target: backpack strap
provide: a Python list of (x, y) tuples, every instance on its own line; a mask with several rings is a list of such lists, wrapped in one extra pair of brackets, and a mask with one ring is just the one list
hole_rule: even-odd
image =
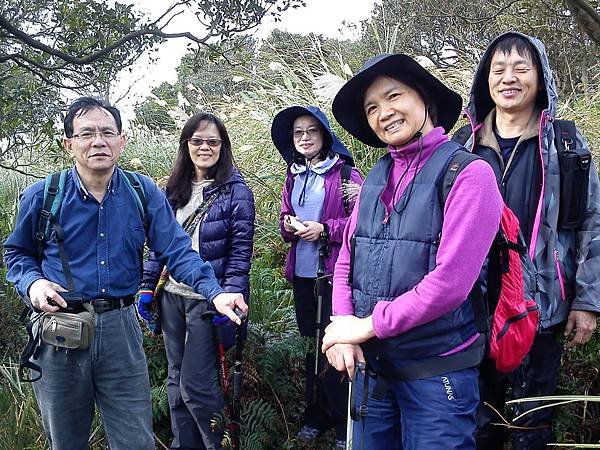
[(38, 243), (37, 250), (38, 260), (41, 260), (45, 240), (50, 239), (52, 223), (54, 222), (61, 205), (63, 199), (68, 169), (63, 170), (63, 171), (51, 174), (46, 177), (44, 189), (44, 197), (41, 211), (39, 217), (37, 230), (35, 237)]
[(577, 134), (575, 122), (570, 120), (554, 119), (553, 124), (555, 135), (555, 144), (560, 153), (570, 149), (574, 145), (576, 141), (576, 136)]
[[(32, 320), (30, 320), (33, 310), (27, 306), (21, 314), (21, 321), (27, 321), (26, 328), (28, 336), (28, 341), (20, 356), (18, 372), (19, 380), (23, 382), (34, 382), (40, 379), (42, 375), (42, 370), (40, 366), (32, 362), (31, 359), (37, 359), (39, 354), (40, 332), (39, 327), (37, 327), (37, 332), (34, 334), (33, 330), (35, 323), (41, 316), (41, 315)], [(30, 376), (27, 376), (25, 370), (30, 369)]]
[(145, 227), (147, 225), (145, 220), (146, 216), (147, 205), (147, 201), (144, 189), (138, 174), (127, 170), (122, 170), (124, 177), (125, 182), (132, 195), (136, 201), (136, 205), (141, 217)]
[(439, 194), (440, 198), (440, 203), (444, 208), (449, 193), (455, 182), (458, 176), (467, 165), (476, 160), (481, 158), (474, 154), (465, 150), (463, 151), (459, 151), (453, 155), (448, 164), (441, 182)]
[[(344, 162), (341, 169), (340, 173), (342, 182), (342, 186), (346, 185), (350, 182), (352, 169), (353, 168), (351, 165)], [(349, 199), (347, 195), (344, 195), (344, 193), (342, 190), (342, 197), (344, 210), (347, 215), (350, 211)]]
[(458, 129), (453, 135), (451, 139), (452, 141), (464, 146), (465, 144), (468, 140), (472, 133), (472, 129), (470, 125), (464, 125), (464, 126)]
[[(439, 191), (440, 204), (443, 210), (448, 196), (458, 176), (467, 165), (476, 160), (481, 158), (474, 154), (465, 150), (461, 150), (454, 154), (450, 160), (447, 166), (440, 184)], [(489, 331), (488, 318), (489, 313), (483, 292), (480, 284), (477, 280), (469, 294), (473, 309), (475, 318), (475, 325), (479, 333), (486, 333)]]

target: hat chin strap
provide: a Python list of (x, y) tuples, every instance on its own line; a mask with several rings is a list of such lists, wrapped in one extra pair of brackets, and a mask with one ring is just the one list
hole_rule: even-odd
[(313, 164), (313, 160), (318, 157), (321, 151), (319, 149), (319, 151), (310, 157), (305, 157), (306, 166), (310, 168)]
[(413, 140), (421, 137), (422, 135), (422, 131), (427, 121), (428, 117), (428, 107), (426, 107), (425, 110), (425, 116), (422, 124), (419, 129), (411, 138), (407, 143), (413, 141)]

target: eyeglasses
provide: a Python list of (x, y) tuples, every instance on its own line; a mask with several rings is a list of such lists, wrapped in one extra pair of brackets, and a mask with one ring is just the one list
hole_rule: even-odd
[(105, 130), (103, 131), (93, 132), (89, 131), (85, 131), (78, 134), (73, 134), (71, 138), (79, 139), (77, 140), (82, 141), (90, 141), (96, 138), (96, 136), (100, 136), (102, 139), (109, 140), (113, 139), (121, 135), (119, 133), (113, 130)]
[(298, 130), (293, 130), (292, 134), (294, 139), (299, 140), (304, 136), (305, 133), (309, 138), (310, 138), (314, 137), (320, 133), (320, 130), (316, 128), (310, 128), (305, 130), (297, 129)]
[(219, 139), (215, 138), (204, 139), (200, 138), (191, 138), (187, 140), (189, 144), (190, 144), (195, 147), (199, 147), (200, 146), (204, 143), (208, 144), (208, 146), (213, 147), (218, 147), (223, 142)]

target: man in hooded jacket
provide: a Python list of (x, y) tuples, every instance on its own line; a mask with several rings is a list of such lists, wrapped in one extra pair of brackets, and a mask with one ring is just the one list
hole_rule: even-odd
[[(566, 348), (586, 344), (596, 327), (596, 318), (600, 310), (600, 188), (596, 167), (591, 163), (584, 216), (578, 229), (562, 229), (559, 221), (560, 201), (560, 168), (553, 124), (557, 106), (556, 87), (543, 44), (536, 38), (512, 32), (496, 37), (485, 52), (476, 72), (466, 112), (470, 125), (467, 134), (463, 128), (455, 135), (455, 139), (464, 142), (465, 146), (488, 161), (494, 169), (504, 201), (519, 219), (521, 229), (536, 270), (537, 291), (536, 300), (541, 310), (541, 323), (531, 350), (521, 366), (508, 376), (496, 371), (491, 360), (484, 360), (480, 373), (480, 388), (481, 402), (478, 414), (477, 446), (481, 449), (503, 449), (503, 428), (489, 425), (499, 418), (484, 402), (502, 411), (507, 384), (512, 385), (511, 396), (515, 398), (551, 395), (555, 393), (563, 346), (560, 340), (561, 334), (567, 336)], [(552, 431), (552, 409), (546, 408), (527, 415), (516, 424), (522, 427), (513, 436), (513, 449), (544, 449), (554, 438)], [(538, 401), (517, 405), (517, 414), (541, 405)], [(588, 146), (578, 130), (575, 145), (580, 149)]]

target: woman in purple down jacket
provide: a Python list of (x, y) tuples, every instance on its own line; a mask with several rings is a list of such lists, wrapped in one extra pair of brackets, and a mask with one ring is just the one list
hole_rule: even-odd
[[(180, 224), (189, 229), (193, 248), (198, 251), (203, 259), (211, 263), (218, 281), (226, 292), (241, 292), (248, 302), (250, 269), (253, 243), (255, 208), (252, 193), (233, 164), (231, 145), (225, 126), (220, 119), (210, 113), (198, 113), (187, 121), (181, 132), (178, 155), (166, 188), (166, 194)], [(216, 354), (212, 320), (201, 317), (211, 306), (189, 287), (169, 278), (160, 297), (161, 323), (168, 363), (167, 393), (169, 402), (173, 438), (171, 449), (221, 449), (222, 433), (212, 429), (210, 422), (215, 414), (223, 410), (224, 402), (219, 385), (216, 367)], [(150, 254), (149, 260), (145, 262), (141, 290), (153, 291), (164, 266), (158, 254)]]
[[(312, 337), (316, 335), (317, 300), (316, 295), (317, 274), (320, 248), (327, 251), (324, 261), (325, 274), (331, 276), (339, 251), (345, 224), (354, 204), (353, 196), (348, 194), (353, 184), (357, 190), (362, 180), (357, 170), (353, 168), (352, 156), (331, 130), (325, 114), (316, 107), (291, 106), (278, 113), (273, 120), (271, 131), (273, 142), (289, 166), (283, 190), (280, 217), (280, 230), (284, 240), (291, 243), (285, 267), (286, 278), (292, 283), (297, 323), (302, 336)], [(305, 442), (313, 441), (321, 433), (331, 427), (335, 428), (337, 441), (336, 448), (345, 448), (346, 399), (347, 385), (331, 367), (327, 368), (326, 360), (321, 356), (319, 363), (319, 377), (314, 381), (315, 354), (309, 354), (306, 358), (306, 404), (304, 424), (297, 435), (298, 439)], [(322, 282), (321, 330), (328, 324), (331, 313), (331, 288), (330, 277)]]

